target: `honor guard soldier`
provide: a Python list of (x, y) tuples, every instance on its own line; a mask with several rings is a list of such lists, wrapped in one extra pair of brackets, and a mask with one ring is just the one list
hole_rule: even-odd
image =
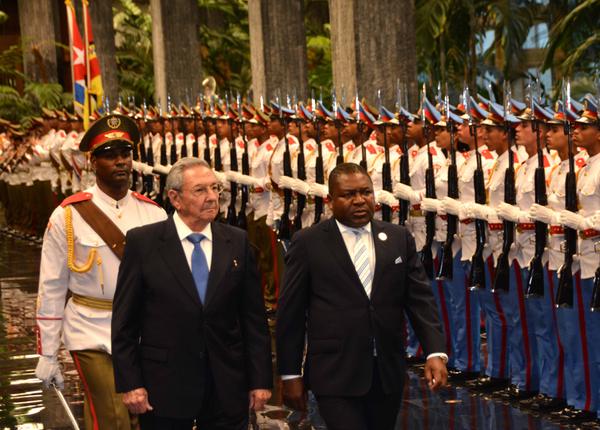
[[(149, 199), (129, 190), (131, 169), (131, 152), (133, 145), (138, 143), (140, 136), (135, 122), (128, 117), (112, 114), (102, 118), (92, 125), (81, 140), (80, 150), (91, 153), (90, 161), (97, 178), (96, 185), (65, 200), (52, 214), (45, 233), (42, 249), (36, 319), (39, 360), (35, 374), (48, 386), (51, 382), (62, 388), (63, 380), (58, 358), (61, 341), (70, 353), (81, 380), (85, 396), (84, 418), (87, 429), (114, 429), (131, 427), (128, 411), (115, 391), (111, 357), (111, 333), (112, 299), (115, 291), (117, 274), (124, 247), (125, 234), (129, 229), (165, 219), (166, 213)], [(66, 295), (70, 295), (65, 307)]]

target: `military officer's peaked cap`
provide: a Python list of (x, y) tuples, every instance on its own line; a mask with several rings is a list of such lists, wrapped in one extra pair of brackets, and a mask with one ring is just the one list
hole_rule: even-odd
[(132, 148), (134, 144), (138, 143), (140, 139), (139, 131), (134, 120), (126, 116), (117, 114), (111, 114), (101, 118), (90, 126), (83, 137), (80, 143), (80, 150), (84, 152), (91, 152), (95, 154), (117, 148)]

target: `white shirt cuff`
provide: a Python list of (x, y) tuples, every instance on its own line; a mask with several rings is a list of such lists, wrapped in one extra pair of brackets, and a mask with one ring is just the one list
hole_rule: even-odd
[(441, 353), (432, 353), (427, 356), (427, 360), (431, 359), (429, 358), (433, 358), (437, 357), (441, 358), (445, 365), (448, 361), (448, 357), (447, 354), (443, 353), (439, 352)]
[(301, 375), (280, 375), (282, 380), (289, 380), (299, 378), (301, 378)]

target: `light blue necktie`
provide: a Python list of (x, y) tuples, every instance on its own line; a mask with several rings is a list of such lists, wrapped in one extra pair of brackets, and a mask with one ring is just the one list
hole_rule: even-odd
[(352, 260), (361, 283), (365, 289), (367, 295), (370, 295), (370, 286), (372, 279), (371, 269), (369, 263), (369, 256), (367, 244), (365, 236), (368, 232), (361, 228), (359, 229), (351, 229), (355, 236), (355, 242), (353, 252)]
[(197, 233), (193, 233), (187, 236), (187, 239), (194, 244), (194, 248), (191, 259), (192, 273), (201, 302), (204, 304), (205, 300), (209, 270), (205, 254), (200, 245), (201, 241), (206, 238), (203, 234)]

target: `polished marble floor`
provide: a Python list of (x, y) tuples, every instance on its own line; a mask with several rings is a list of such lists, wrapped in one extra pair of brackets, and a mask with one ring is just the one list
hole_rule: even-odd
[[(38, 358), (35, 353), (34, 318), (39, 264), (40, 246), (24, 240), (0, 233), (0, 429), (71, 429), (67, 417), (54, 392), (44, 389), (33, 373)], [(551, 430), (563, 428), (546, 420), (489, 398), (475, 395), (461, 387), (450, 387), (437, 394), (430, 394), (417, 370), (409, 372), (403, 403), (396, 429), (504, 429)], [(253, 429), (326, 429), (312, 400), (308, 416), (301, 416), (273, 405), (253, 419)], [(60, 356), (65, 366), (65, 395), (74, 413), (80, 419), (82, 415), (82, 390), (69, 355), (63, 351)]]

